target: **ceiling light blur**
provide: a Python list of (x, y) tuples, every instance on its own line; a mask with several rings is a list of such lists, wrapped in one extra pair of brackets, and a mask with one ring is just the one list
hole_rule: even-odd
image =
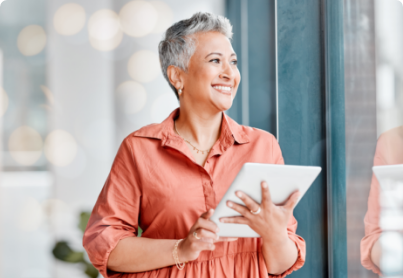
[(123, 36), (120, 26), (118, 15), (114, 11), (106, 9), (102, 9), (94, 13), (90, 18), (88, 24), (89, 39), (92, 46), (94, 48), (101, 51), (109, 51), (114, 49), (121, 43)]
[(117, 89), (119, 108), (123, 110), (124, 113), (129, 115), (137, 113), (141, 111), (144, 107), (146, 103), (147, 98), (147, 94), (145, 88), (140, 84), (134, 81), (127, 81), (119, 85)]
[(123, 6), (119, 14), (121, 26), (124, 32), (128, 35), (134, 37), (142, 37), (152, 32), (156, 25), (158, 21), (158, 13), (152, 4), (141, 0), (137, 0), (129, 2)]
[(62, 35), (69, 36), (76, 34), (82, 30), (85, 25), (86, 20), (86, 16), (84, 8), (80, 5), (75, 3), (67, 3), (60, 7), (56, 12), (54, 16), (53, 21), (54, 27), (57, 32)]
[(128, 62), (128, 72), (131, 77), (136, 81), (144, 83), (150, 82), (156, 78), (160, 72), (160, 65), (158, 57), (155, 53), (147, 50), (141, 50), (132, 55)]
[(73, 136), (69, 133), (61, 129), (52, 131), (46, 138), (45, 141), (45, 148), (44, 146), (45, 155), (52, 164), (56, 166), (66, 166), (71, 163), (74, 159), (77, 153), (77, 144)]
[(18, 36), (17, 43), (18, 48), (21, 53), (26, 56), (33, 56), (39, 53), (44, 49), (46, 45), (47, 37), (45, 31), (41, 26), (37, 25), (30, 25), (21, 30)]
[(165, 2), (159, 1), (150, 1), (152, 2), (148, 2), (156, 9), (158, 16), (157, 22), (152, 32), (153, 33), (161, 33), (165, 32), (172, 24), (173, 22), (173, 13), (171, 9)]
[(43, 142), (41, 137), (39, 133), (34, 129), (28, 126), (21, 126), (12, 132), (9, 138), (8, 146), (11, 155), (15, 161), (22, 165), (27, 166), (33, 165), (40, 157), (42, 153)]

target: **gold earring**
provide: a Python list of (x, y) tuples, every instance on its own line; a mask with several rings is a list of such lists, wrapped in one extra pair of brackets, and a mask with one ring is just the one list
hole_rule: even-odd
[(178, 89), (178, 94), (181, 95), (182, 93), (182, 89)]

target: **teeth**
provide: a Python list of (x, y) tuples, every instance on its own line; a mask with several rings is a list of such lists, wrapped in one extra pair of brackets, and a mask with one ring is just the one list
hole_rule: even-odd
[(231, 87), (223, 86), (214, 86), (213, 88), (220, 90), (227, 91), (231, 91)]

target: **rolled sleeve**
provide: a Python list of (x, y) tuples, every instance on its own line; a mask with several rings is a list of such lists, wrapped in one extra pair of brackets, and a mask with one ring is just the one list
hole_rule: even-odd
[(131, 148), (126, 139), (120, 147), (111, 169), (110, 173), (94, 207), (83, 238), (83, 245), (87, 252), (90, 260), (94, 266), (105, 278), (113, 276), (114, 272), (107, 269), (107, 265), (110, 253), (116, 246), (120, 240), (129, 237), (133, 237), (137, 235), (139, 211), (141, 192), (139, 185), (138, 178), (135, 172), (136, 167), (133, 160)]
[(292, 266), (287, 270), (281, 274), (279, 275), (267, 275), (271, 278), (282, 278), (301, 268), (304, 265), (305, 261), (306, 251), (306, 247), (305, 240), (301, 237), (296, 234), (297, 224), (297, 220), (293, 217), (292, 217), (289, 222), (287, 229), (288, 233), (288, 237), (294, 242), (297, 248), (298, 252), (298, 256), (296, 261), (293, 266)]
[(365, 229), (365, 235), (361, 242), (361, 262), (364, 267), (372, 271), (377, 274), (381, 275), (380, 269), (372, 262), (371, 256), (372, 248), (375, 243), (379, 238), (382, 232), (379, 223), (380, 218), (379, 191), (379, 184), (374, 174), (372, 178), (370, 193), (368, 200), (368, 210), (366, 214), (364, 219)]
[[(303, 238), (296, 234), (297, 227), (298, 225), (297, 221), (294, 216), (289, 221), (287, 229), (288, 233), (288, 237), (294, 242), (297, 248), (298, 252), (298, 256), (296, 261), (292, 267), (291, 267), (283, 273), (279, 275), (269, 275), (269, 277), (276, 278), (282, 278), (301, 268), (305, 262), (306, 250), (306, 246), (305, 241)], [(273, 135), (272, 140), (272, 153), (275, 164), (279, 164), (283, 165), (284, 161), (280, 147), (275, 137)]]

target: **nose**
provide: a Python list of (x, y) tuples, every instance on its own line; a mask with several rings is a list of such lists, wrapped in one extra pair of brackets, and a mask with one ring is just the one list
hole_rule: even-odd
[(219, 77), (223, 79), (230, 80), (234, 79), (235, 73), (229, 62), (225, 62), (224, 64), (223, 62), (223, 67)]

